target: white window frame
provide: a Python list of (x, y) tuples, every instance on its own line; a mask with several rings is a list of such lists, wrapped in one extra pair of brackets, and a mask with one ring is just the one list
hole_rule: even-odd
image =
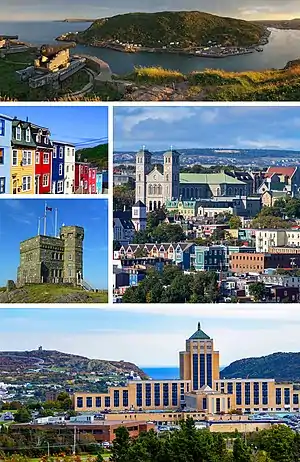
[(31, 137), (30, 128), (28, 127), (25, 132), (25, 138), (26, 142), (30, 143), (29, 142), (31, 141)]
[(35, 162), (38, 166), (40, 163), (40, 153), (41, 152), (37, 151), (35, 157)]
[(12, 166), (17, 166), (18, 164), (18, 150), (14, 149), (12, 151)]
[(61, 162), (59, 165), (59, 175), (60, 177), (63, 173), (63, 165)]
[[(23, 176), (22, 179), (22, 191), (29, 191), (31, 189), (32, 181), (32, 177), (30, 176)], [(25, 185), (25, 189), (24, 187)]]
[(63, 181), (58, 181), (57, 184), (57, 193), (62, 193), (63, 191)]
[[(48, 187), (49, 185), (49, 174), (43, 174), (42, 181), (42, 186), (44, 187)], [(46, 183), (45, 181), (46, 179)]]
[[(45, 165), (51, 163), (49, 162), (50, 160), (50, 156), (48, 152), (44, 152), (43, 155), (43, 164)], [(47, 160), (47, 161), (45, 160), (46, 158)]]
[(59, 158), (62, 159), (63, 157), (63, 146), (60, 146), (59, 151)]
[(22, 166), (31, 166), (32, 164), (32, 151), (24, 150), (22, 152)]
[(16, 128), (16, 139), (17, 141), (21, 141), (22, 137), (22, 130), (20, 125), (19, 124)]

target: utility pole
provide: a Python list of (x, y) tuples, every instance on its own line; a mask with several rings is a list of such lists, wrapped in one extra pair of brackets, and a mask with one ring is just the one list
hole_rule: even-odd
[(73, 445), (73, 455), (77, 454), (76, 453), (76, 426), (74, 426)]
[(48, 459), (50, 456), (50, 445), (48, 441), (47, 443), (47, 451)]

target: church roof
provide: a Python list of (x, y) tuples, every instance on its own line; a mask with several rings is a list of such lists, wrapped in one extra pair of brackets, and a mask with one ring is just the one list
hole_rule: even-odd
[(134, 205), (133, 207), (146, 207), (146, 206), (142, 201), (138, 200)]
[(207, 340), (211, 338), (205, 333), (201, 330), (201, 326), (199, 321), (198, 323), (198, 328), (196, 332), (188, 339), (191, 340)]
[(180, 173), (180, 183), (185, 184), (225, 184), (223, 183), (238, 185), (243, 185), (246, 183), (238, 179), (223, 172), (219, 173)]

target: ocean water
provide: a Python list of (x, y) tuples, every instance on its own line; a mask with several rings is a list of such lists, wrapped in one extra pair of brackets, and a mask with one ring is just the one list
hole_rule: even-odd
[[(300, 30), (273, 30), (269, 42), (264, 48), (264, 52), (256, 52), (247, 55), (228, 57), (220, 59), (206, 58), (191, 56), (185, 56), (163, 53), (123, 53), (112, 50), (79, 45), (71, 52), (78, 53), (92, 54), (99, 57), (109, 64), (113, 72), (118, 73), (124, 73), (129, 72), (136, 66), (161, 66), (172, 69), (177, 69), (185, 73), (195, 70), (202, 70), (206, 68), (220, 68), (231, 71), (259, 70), (273, 68), (281, 68), (285, 66), (288, 61), (300, 58)], [(20, 40), (28, 41), (34, 44), (53, 43), (56, 37), (64, 33), (84, 30), (89, 27), (90, 23), (38, 22), (0, 22), (0, 34), (19, 35)]]
[(146, 368), (141, 367), (141, 368), (151, 379), (156, 380), (175, 380), (180, 378), (179, 369), (178, 367), (171, 367), (165, 366), (167, 367), (144, 367)]

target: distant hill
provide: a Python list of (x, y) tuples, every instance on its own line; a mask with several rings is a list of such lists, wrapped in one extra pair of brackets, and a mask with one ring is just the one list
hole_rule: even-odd
[(257, 24), (242, 20), (218, 16), (197, 11), (185, 11), (173, 12), (165, 11), (167, 12), (147, 13), (130, 13), (97, 20), (84, 32), (77, 34), (77, 41), (90, 44), (95, 41), (116, 40), (127, 43), (140, 44), (145, 47), (161, 47), (164, 45), (168, 45), (172, 42), (180, 42), (180, 48), (205, 45), (210, 41), (225, 45), (252, 45), (258, 43), (264, 33), (265, 29), (263, 25)]
[(279, 352), (270, 355), (259, 357), (247, 358), (235, 361), (223, 369), (220, 374), (222, 378), (230, 379), (231, 378), (273, 378), (277, 381), (291, 381), (300, 382), (300, 353), (285, 353)]
[(90, 359), (82, 356), (51, 350), (34, 350), (32, 351), (4, 351), (0, 352), (0, 373), (6, 372), (23, 373), (30, 368), (41, 369), (41, 372), (53, 367), (57, 369), (63, 369), (67, 372), (89, 373), (93, 372), (98, 373), (109, 373), (116, 372), (117, 374), (134, 372), (142, 378), (147, 378), (146, 374), (138, 367), (133, 363), (122, 361), (114, 361), (95, 359)]
[(107, 143), (105, 144), (101, 144), (95, 147), (78, 149), (76, 152), (76, 160), (82, 161), (86, 160), (96, 166), (100, 169), (103, 170), (108, 169), (108, 145)]
[(272, 28), (290, 30), (288, 29), (295, 30), (299, 30), (300, 28), (300, 18), (295, 18), (291, 20), (268, 20), (252, 21), (256, 24), (261, 25)]

